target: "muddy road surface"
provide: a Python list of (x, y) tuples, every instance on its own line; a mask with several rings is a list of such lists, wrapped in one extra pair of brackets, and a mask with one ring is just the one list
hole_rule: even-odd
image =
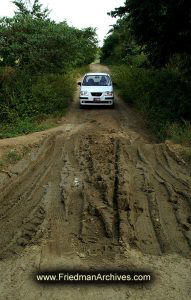
[[(9, 174), (4, 173), (0, 174), (0, 250), (1, 286), (0, 299), (144, 299), (191, 299), (191, 284), (190, 280), (191, 268), (191, 183), (190, 172), (184, 162), (173, 151), (168, 143), (158, 143), (144, 128), (144, 124), (140, 117), (116, 96), (116, 109), (104, 108), (95, 108), (79, 109), (78, 92), (70, 110), (59, 127), (45, 132), (38, 145), (10, 170)], [(56, 269), (79, 268), (91, 269), (118, 268), (134, 270), (148, 270), (154, 272), (155, 278), (153, 284), (140, 286), (118, 286), (112, 285), (104, 287), (88, 286), (44, 286), (34, 283), (34, 272)], [(99, 65), (91, 65), (92, 71), (107, 71), (106, 67)]]

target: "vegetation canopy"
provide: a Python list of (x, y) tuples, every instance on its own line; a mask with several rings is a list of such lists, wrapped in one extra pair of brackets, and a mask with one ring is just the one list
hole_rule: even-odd
[(117, 8), (109, 14), (113, 17), (122, 17), (126, 16), (130, 25), (129, 28), (131, 33), (136, 41), (144, 50), (153, 65), (158, 66), (162, 66), (166, 64), (171, 56), (175, 54), (180, 54), (184, 53), (191, 56), (191, 9), (190, 0), (157, 0), (159, 1), (151, 0), (126, 0), (123, 6)]
[(60, 112), (66, 108), (73, 96), (75, 83), (74, 78), (74, 70), (90, 63), (94, 60), (97, 53), (97, 40), (96, 29), (91, 27), (80, 29), (68, 25), (64, 19), (62, 22), (57, 23), (49, 18), (50, 11), (46, 8), (44, 9), (38, 0), (30, 1), (16, 0), (12, 2), (16, 5), (15, 15), (12, 18), (4, 17), (0, 19), (0, 118), (3, 123), (9, 123), (17, 124), (19, 120), (28, 118), (37, 117), (41, 114), (52, 113), (56, 111)]
[(160, 139), (170, 138), (173, 134), (187, 136), (191, 143), (190, 123), (191, 119), (191, 42), (191, 6), (189, 0), (161, 0), (157, 1), (153, 0), (126, 0), (123, 6), (117, 8), (108, 14), (112, 17), (118, 17), (116, 24), (111, 29), (105, 39), (104, 44), (101, 50), (101, 61), (112, 65), (113, 75), (118, 84), (118, 86), (123, 97), (128, 103), (136, 106), (145, 116), (147, 122)]

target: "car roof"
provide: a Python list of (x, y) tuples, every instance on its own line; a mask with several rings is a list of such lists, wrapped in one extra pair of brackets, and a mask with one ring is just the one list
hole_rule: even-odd
[(87, 73), (83, 76), (89, 76), (96, 75), (101, 76), (99, 75), (104, 75), (111, 76), (107, 73), (97, 73), (99, 72), (95, 73), (96, 72), (92, 73)]

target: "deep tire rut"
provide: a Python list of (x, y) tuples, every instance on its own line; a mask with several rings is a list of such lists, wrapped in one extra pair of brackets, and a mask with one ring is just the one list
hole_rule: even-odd
[(68, 130), (61, 130), (44, 139), (44, 142), (27, 157), (17, 164), (14, 168), (13, 176), (2, 180), (0, 187), (1, 194), (0, 199), (1, 208), (0, 215), (0, 255), (2, 259), (21, 253), (26, 246), (37, 243), (42, 244), (42, 256), (46, 257), (46, 261), (42, 262), (41, 268), (51, 260), (49, 255), (61, 256), (77, 254), (82, 257), (94, 257), (94, 260), (114, 259), (117, 254), (123, 255), (123, 249), (136, 249), (144, 254), (159, 255), (177, 253), (186, 257), (190, 257), (191, 238), (191, 182), (190, 173), (185, 164), (165, 143), (158, 144), (146, 139), (147, 135), (142, 135), (135, 121), (122, 104), (118, 106), (116, 110), (78, 110), (74, 104), (70, 117), (71, 124), (67, 124)]

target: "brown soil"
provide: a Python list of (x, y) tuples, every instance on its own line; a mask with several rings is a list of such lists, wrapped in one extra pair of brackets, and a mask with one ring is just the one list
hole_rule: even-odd
[[(35, 146), (22, 160), (9, 169), (10, 174), (0, 173), (0, 248), (1, 288), (0, 299), (140, 299), (190, 299), (191, 295), (190, 275), (191, 271), (191, 182), (190, 173), (185, 163), (173, 152), (168, 143), (157, 143), (145, 129), (143, 120), (118, 97), (115, 109), (103, 108), (79, 109), (78, 92), (74, 102), (62, 125), (48, 131), (0, 141), (0, 149), (25, 145)], [(37, 285), (32, 281), (33, 272), (67, 267), (74, 268), (122, 268), (134, 270), (150, 270), (155, 274), (155, 280), (151, 285), (139, 286), (120, 286), (96, 287), (84, 286), (68, 287), (64, 286), (48, 287)], [(99, 65), (91, 65), (93, 71), (108, 71), (106, 67)]]

